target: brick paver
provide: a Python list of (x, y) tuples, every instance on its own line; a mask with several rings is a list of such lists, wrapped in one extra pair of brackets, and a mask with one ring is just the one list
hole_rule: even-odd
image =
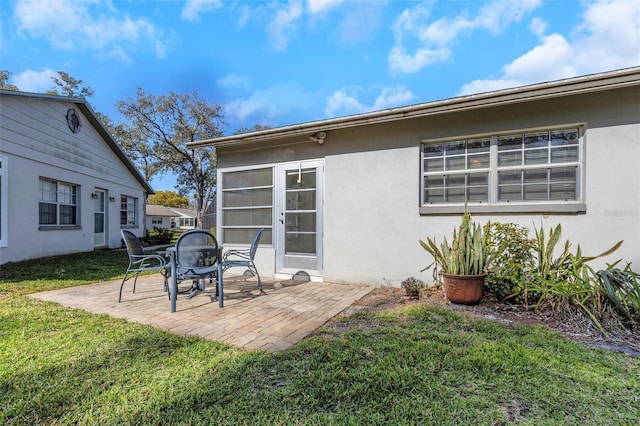
[(250, 282), (225, 279), (225, 306), (220, 309), (213, 293), (201, 293), (187, 301), (183, 295), (178, 295), (177, 312), (170, 313), (170, 304), (167, 294), (163, 290), (163, 281), (161, 275), (151, 275), (138, 278), (136, 293), (132, 294), (132, 282), (127, 282), (123, 291), (123, 302), (117, 303), (120, 281), (113, 281), (32, 294), (31, 296), (42, 300), (56, 302), (64, 306), (100, 313), (158, 327), (177, 334), (196, 336), (254, 350), (278, 351), (288, 348), (371, 291), (371, 287), (361, 285), (307, 282), (278, 282), (273, 280), (263, 283), (264, 293), (260, 294)]

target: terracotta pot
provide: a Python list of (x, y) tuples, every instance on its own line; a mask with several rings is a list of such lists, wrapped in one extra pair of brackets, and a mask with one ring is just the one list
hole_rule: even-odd
[(484, 282), (487, 274), (477, 275), (461, 275), (441, 273), (444, 283), (446, 296), (451, 302), (461, 304), (474, 304), (478, 302), (482, 299), (484, 292)]

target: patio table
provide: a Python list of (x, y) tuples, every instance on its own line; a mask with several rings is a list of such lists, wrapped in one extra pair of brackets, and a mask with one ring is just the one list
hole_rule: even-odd
[[(166, 249), (166, 253), (169, 255), (170, 261), (169, 261), (171, 268), (171, 292), (170, 296), (171, 304), (171, 311), (173, 314), (176, 310), (176, 305), (178, 289), (176, 250), (176, 246), (171, 246)], [(222, 246), (218, 246), (218, 250), (216, 262), (217, 264), (217, 292), (219, 303), (219, 307), (223, 308), (223, 278), (222, 261), (221, 263), (223, 249)], [(202, 249), (211, 248), (210, 246), (203, 246)], [(203, 290), (205, 288), (203, 284)]]

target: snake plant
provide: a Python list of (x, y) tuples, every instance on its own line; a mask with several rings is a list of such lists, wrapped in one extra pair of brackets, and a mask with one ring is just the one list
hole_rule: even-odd
[(435, 264), (439, 266), (444, 273), (462, 275), (479, 275), (485, 273), (490, 255), (490, 222), (483, 226), (472, 221), (470, 213), (465, 209), (459, 229), (454, 228), (451, 245), (445, 237), (439, 247), (434, 238), (427, 237), (426, 241), (419, 241), (424, 250), (433, 256), (434, 262), (424, 270), (428, 269)]

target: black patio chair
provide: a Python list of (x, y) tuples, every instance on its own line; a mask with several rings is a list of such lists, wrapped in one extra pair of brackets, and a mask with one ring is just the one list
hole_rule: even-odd
[(232, 249), (224, 253), (222, 260), (222, 268), (223, 272), (234, 267), (243, 267), (248, 269), (252, 274), (258, 278), (258, 286), (261, 293), (263, 292), (261, 279), (254, 261), (255, 256), (263, 230), (262, 228), (257, 230), (252, 239), (251, 246), (247, 249)]
[(123, 286), (128, 279), (134, 277), (133, 290), (134, 294), (138, 275), (144, 271), (149, 271), (162, 272), (164, 279), (164, 290), (168, 292), (167, 274), (166, 271), (167, 266), (165, 258), (159, 254), (145, 253), (143, 246), (137, 236), (130, 231), (126, 230), (121, 230), (121, 234), (126, 247), (129, 259), (129, 264), (120, 287), (118, 303), (122, 302), (121, 301)]
[[(205, 280), (208, 279), (212, 282), (218, 278), (219, 247), (216, 239), (210, 232), (200, 229), (192, 229), (182, 234), (179, 238), (175, 247), (176, 281), (179, 283), (186, 280), (192, 280), (192, 287), (186, 297), (188, 299), (194, 296), (198, 290), (205, 291)], [(218, 296), (218, 287), (216, 286), (215, 294)], [(175, 273), (169, 269), (169, 274)]]

